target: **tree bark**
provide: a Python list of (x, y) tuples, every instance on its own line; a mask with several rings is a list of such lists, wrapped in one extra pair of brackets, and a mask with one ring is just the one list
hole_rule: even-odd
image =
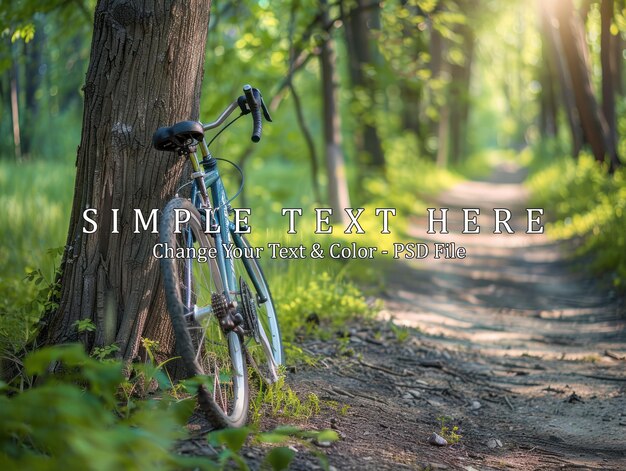
[[(328, 179), (327, 188), (329, 204), (333, 211), (333, 220), (347, 223), (348, 219), (344, 209), (350, 207), (346, 169), (341, 144), (341, 123), (338, 105), (338, 80), (336, 68), (336, 57), (334, 47), (334, 41), (330, 32), (323, 38), (320, 51), (321, 80), (323, 103), (323, 124), (327, 178)], [(323, 23), (325, 24), (328, 20), (327, 2), (323, 1), (324, 14)]]
[(589, 143), (596, 160), (603, 163), (608, 156), (611, 171), (617, 159), (616, 149), (612, 142), (606, 120), (598, 104), (592, 88), (589, 65), (587, 59), (588, 55), (582, 21), (579, 16), (575, 13), (572, 0), (562, 0), (553, 5), (555, 16), (558, 20), (561, 43), (571, 79), (578, 112), (586, 139)]
[[(116, 344), (119, 348), (118, 357), (131, 361), (137, 356), (142, 336), (160, 342), (161, 352), (168, 354), (173, 349), (171, 327), (166, 311), (158, 262), (151, 253), (158, 236), (147, 231), (134, 234), (134, 208), (140, 209), (146, 217), (153, 208), (162, 208), (181, 180), (185, 164), (184, 159), (171, 153), (158, 153), (151, 148), (151, 136), (158, 126), (198, 117), (210, 2), (199, 0), (145, 1), (99, 0), (96, 7), (90, 62), (86, 77), (82, 136), (77, 155), (77, 172), (73, 205), (66, 248), (63, 259), (59, 308), (45, 317), (39, 341), (48, 344), (79, 340), (74, 323), (80, 319), (91, 319), (97, 326), (95, 333), (81, 338), (88, 348)], [(85, 208), (97, 208), (98, 231), (92, 234), (84, 234), (82, 213)], [(112, 233), (112, 208), (119, 208), (119, 234)]]
[[(356, 0), (350, 10), (343, 14), (345, 26), (345, 37), (348, 54), (349, 75), (351, 82), (353, 97), (353, 107), (357, 123), (357, 130), (355, 136), (356, 150), (362, 164), (366, 167), (378, 170), (384, 170), (385, 158), (381, 143), (375, 123), (375, 117), (373, 111), (375, 103), (376, 87), (374, 79), (365, 72), (366, 68), (375, 66), (371, 46), (371, 39), (368, 24), (372, 15), (377, 13), (365, 9), (366, 2), (362, 0)], [(367, 97), (367, 103), (362, 103), (358, 97), (361, 92)]]

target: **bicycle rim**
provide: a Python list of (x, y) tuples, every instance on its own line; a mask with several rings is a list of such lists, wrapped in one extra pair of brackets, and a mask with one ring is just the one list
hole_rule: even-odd
[[(184, 254), (182, 258), (161, 258), (167, 303), (176, 338), (176, 348), (186, 367), (189, 377), (198, 377), (198, 399), (208, 418), (216, 426), (240, 426), (245, 423), (248, 404), (247, 371), (243, 349), (238, 335), (233, 332), (225, 333), (221, 327), (216, 312), (224, 303), (224, 284), (215, 260), (207, 255), (214, 243), (203, 231), (201, 216), (189, 201), (178, 198), (169, 203), (164, 210), (161, 226), (161, 243), (167, 243), (175, 255)], [(175, 209), (184, 209), (190, 212), (190, 221), (182, 226), (179, 234), (175, 234)], [(206, 315), (199, 317), (195, 314), (204, 311)]]

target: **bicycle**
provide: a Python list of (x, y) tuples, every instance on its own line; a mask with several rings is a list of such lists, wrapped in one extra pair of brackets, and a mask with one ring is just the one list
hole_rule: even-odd
[[(243, 87), (244, 94), (232, 102), (213, 123), (203, 124), (196, 121), (183, 121), (168, 127), (161, 127), (153, 134), (153, 145), (156, 150), (175, 152), (191, 161), (191, 180), (178, 189), (175, 197), (164, 207), (159, 226), (159, 241), (164, 248), (183, 249), (184, 257), (160, 257), (167, 307), (172, 322), (177, 352), (182, 359), (188, 376), (197, 378), (198, 403), (215, 427), (237, 427), (245, 424), (249, 405), (248, 364), (254, 368), (265, 382), (272, 383), (278, 379), (280, 366), (284, 361), (279, 324), (269, 287), (257, 259), (248, 257), (250, 246), (242, 234), (248, 230), (247, 226), (236, 227), (230, 216), (232, 210), (230, 203), (243, 189), (243, 172), (237, 165), (229, 161), (241, 173), (241, 187), (232, 199), (228, 199), (218, 168), (217, 159), (210, 154), (209, 146), (225, 129), (242, 116), (251, 114), (253, 119), (252, 142), (260, 142), (262, 130), (262, 116), (271, 123), (271, 118), (259, 90), (247, 85)], [(225, 253), (229, 243), (239, 247), (244, 255), (240, 258), (228, 258)], [(208, 144), (204, 132), (222, 127)], [(242, 113), (222, 128), (227, 118), (237, 109)], [(179, 197), (181, 189), (190, 185), (190, 198)], [(192, 256), (199, 251), (211, 255), (203, 258)], [(198, 161), (198, 147), (203, 159)]]

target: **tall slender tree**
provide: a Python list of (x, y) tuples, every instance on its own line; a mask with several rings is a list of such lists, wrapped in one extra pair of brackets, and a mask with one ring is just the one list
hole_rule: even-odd
[(357, 153), (365, 166), (377, 169), (384, 169), (385, 159), (375, 120), (374, 108), (376, 97), (376, 83), (367, 70), (375, 70), (374, 53), (372, 47), (371, 28), (378, 13), (377, 9), (378, 5), (374, 3), (374, 7), (367, 7), (367, 3), (363, 0), (356, 0), (348, 11), (343, 11), (345, 39), (347, 50), (349, 73), (353, 98), (353, 108), (357, 124), (357, 129), (355, 140)]
[[(616, 86), (616, 70), (618, 66), (616, 62), (617, 56), (615, 49), (617, 45), (617, 39), (611, 32), (611, 27), (614, 15), (614, 0), (602, 0), (600, 8), (601, 18), (601, 49), (600, 54), (601, 58), (602, 78), (602, 111), (608, 127), (609, 138), (613, 147), (616, 148), (617, 144), (617, 124), (615, 108)], [(619, 165), (619, 160), (613, 163), (613, 165)], [(617, 159), (616, 155), (612, 158)]]
[[(343, 209), (350, 207), (350, 200), (348, 191), (347, 174), (344, 156), (341, 146), (341, 120), (339, 112), (338, 93), (338, 76), (336, 68), (336, 57), (334, 41), (331, 30), (323, 35), (320, 50), (321, 85), (322, 91), (324, 144), (327, 178), (327, 185), (328, 199), (330, 206), (333, 210), (333, 219), (347, 223), (347, 216)], [(322, 24), (327, 24), (330, 19), (326, 0), (322, 0)]]

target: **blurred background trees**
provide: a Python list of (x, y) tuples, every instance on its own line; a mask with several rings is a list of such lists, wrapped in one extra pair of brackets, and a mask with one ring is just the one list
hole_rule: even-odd
[[(418, 194), (442, 189), (432, 172), (471, 167), (493, 149), (549, 149), (534, 154), (545, 162), (565, 154), (574, 158), (590, 152), (598, 163), (588, 175), (608, 175), (618, 170), (626, 150), (626, 103), (624, 97), (624, 61), (626, 30), (626, 7), (623, 0), (390, 0), (386, 2), (362, 0), (247, 0), (236, 2), (219, 0), (212, 3), (199, 119), (212, 120), (249, 82), (262, 89), (275, 121), (266, 126), (261, 146), (250, 145), (248, 124), (236, 124), (211, 147), (216, 156), (232, 159), (250, 175), (238, 205), (253, 207), (255, 226), (277, 228), (280, 207), (333, 207), (338, 220), (345, 216), (341, 208), (374, 205), (396, 207), (401, 215), (414, 211)], [(0, 230), (5, 243), (0, 254), (0, 287), (8, 307), (24, 289), (11, 279), (39, 266), (53, 272), (53, 264), (41, 260), (45, 248), (61, 246), (66, 239), (77, 150), (81, 134), (85, 75), (89, 59), (95, 0), (19, 0), (3, 4), (0, 10), (0, 180), (2, 184)], [(611, 194), (619, 200), (624, 177), (617, 177), (614, 183), (597, 186), (598, 194)], [(36, 194), (24, 199), (25, 180), (39, 186)], [(568, 207), (599, 208), (596, 198)], [(613, 203), (603, 208), (623, 219)], [(233, 193), (238, 187), (237, 172), (233, 172)], [(576, 191), (589, 194), (581, 185)]]
[[(431, 160), (442, 166), (458, 164), (485, 147), (530, 145), (541, 136), (555, 137), (576, 156), (587, 145), (597, 160), (610, 162), (612, 170), (620, 165), (620, 112), (622, 108), (625, 21), (623, 0), (551, 0), (534, 2), (485, 0), (401, 0), (388, 2), (280, 0), (274, 1), (214, 2), (202, 102), (203, 116), (209, 117), (239, 90), (241, 80), (257, 83), (269, 96), (277, 118), (273, 133), (283, 142), (271, 141), (255, 159), (281, 161), (306, 170), (311, 198), (338, 207), (348, 202), (347, 186), (356, 201), (367, 199), (367, 180), (386, 177), (388, 167), (399, 163), (389, 156), (390, 142), (401, 134), (415, 140), (419, 153), (411, 158)], [(92, 29), (94, 0), (36, 2), (24, 0), (6, 6), (1, 13), (0, 81), (0, 156), (4, 159), (43, 159), (71, 161), (75, 152), (80, 128), (82, 91)], [(247, 144), (235, 137), (224, 144), (247, 160)]]

